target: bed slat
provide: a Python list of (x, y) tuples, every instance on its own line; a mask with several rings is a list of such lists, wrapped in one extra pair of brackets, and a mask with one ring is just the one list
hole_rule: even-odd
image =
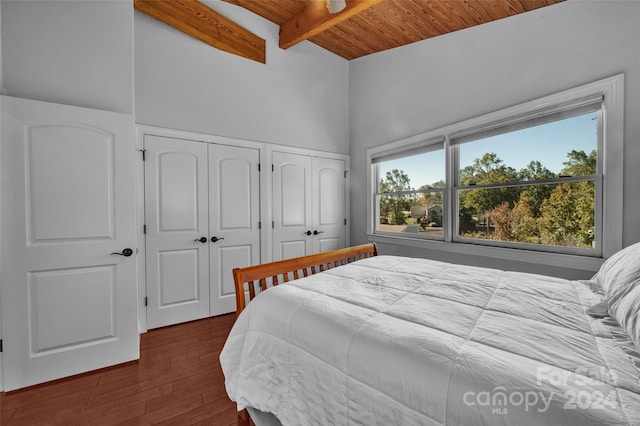
[(301, 270), (304, 277), (315, 274), (322, 271), (350, 263), (356, 260), (377, 256), (377, 249), (374, 243), (362, 245), (290, 259), (265, 264), (233, 269), (236, 295), (237, 315), (245, 308), (247, 303), (245, 296), (245, 284), (248, 284), (249, 296), (249, 301), (256, 297), (254, 281), (259, 281), (261, 291), (268, 290), (267, 278), (271, 277), (273, 287), (279, 284), (279, 274), (283, 277), (284, 283), (289, 281), (289, 273), (293, 273), (294, 280), (299, 278), (298, 270)]

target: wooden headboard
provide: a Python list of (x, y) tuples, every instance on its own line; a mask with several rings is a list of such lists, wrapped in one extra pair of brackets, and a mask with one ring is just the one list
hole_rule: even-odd
[(377, 250), (374, 243), (362, 245), (341, 249), (259, 265), (233, 269), (237, 307), (238, 316), (248, 303), (245, 296), (245, 283), (248, 287), (249, 301), (256, 296), (256, 284), (262, 292), (271, 286), (310, 275), (361, 259), (377, 256)]

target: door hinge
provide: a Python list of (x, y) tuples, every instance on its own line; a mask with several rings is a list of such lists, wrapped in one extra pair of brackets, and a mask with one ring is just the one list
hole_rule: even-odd
[(258, 224), (258, 229), (261, 229), (261, 221), (259, 221)]
[(272, 229), (275, 228), (275, 223), (276, 222), (272, 221)]
[(143, 226), (143, 234), (146, 234), (147, 232), (147, 228), (145, 223)]
[(145, 307), (148, 306), (148, 297), (145, 297), (144, 300), (144, 305)]
[(347, 225), (347, 220), (345, 217), (344, 221), (344, 225)]
[(146, 149), (141, 149), (140, 151), (142, 154), (142, 161), (145, 161), (146, 159)]
[(272, 165), (272, 172), (276, 171), (275, 170), (275, 167), (273, 163)]
[(258, 163), (258, 171), (261, 171), (261, 165), (262, 164)]
[(348, 171), (344, 171), (344, 177), (346, 180), (348, 172)]
[(3, 341), (4, 340), (0, 339), (0, 353), (4, 352), (3, 351)]

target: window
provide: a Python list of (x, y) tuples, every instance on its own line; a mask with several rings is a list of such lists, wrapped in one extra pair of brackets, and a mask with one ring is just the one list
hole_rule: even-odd
[(418, 236), (433, 236), (443, 238), (443, 215), (444, 195), (446, 187), (445, 180), (445, 154), (443, 142), (437, 142), (423, 146), (418, 152), (395, 159), (389, 158), (379, 162), (379, 176), (376, 200), (378, 223), (377, 230), (389, 232), (401, 232), (412, 233)]
[(597, 257), (608, 256), (621, 247), (622, 181), (622, 76), (617, 76), (440, 129), (369, 150), (368, 155), (371, 166), (372, 198), (370, 216), (372, 237), (394, 237), (401, 245), (403, 240), (424, 241), (417, 246), (445, 242), (455, 246), (521, 249), (513, 258), (520, 260), (522, 250)]

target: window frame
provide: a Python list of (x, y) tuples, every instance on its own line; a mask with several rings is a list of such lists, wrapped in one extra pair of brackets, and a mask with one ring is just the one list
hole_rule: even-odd
[[(367, 234), (370, 241), (463, 254), (506, 258), (510, 260), (597, 271), (603, 260), (622, 248), (623, 186), (624, 73), (576, 87), (487, 114), (391, 142), (367, 150), (368, 177), (367, 182)], [(465, 238), (462, 242), (457, 234), (458, 222), (453, 216), (457, 209), (458, 148), (460, 144), (451, 141), (470, 135), (524, 121), (540, 112), (548, 113), (572, 109), (571, 105), (578, 103), (583, 99), (602, 96), (598, 144), (598, 172), (595, 176), (596, 190), (596, 222), (596, 228), (601, 230), (601, 244), (596, 250), (588, 249), (549, 251), (536, 244), (504, 244), (505, 242)], [(444, 139), (446, 161), (446, 187), (444, 192), (443, 227), (443, 238), (434, 239), (377, 230), (378, 209), (376, 205), (378, 179), (375, 164), (388, 156), (401, 157), (403, 152), (415, 151)]]
[[(443, 236), (413, 234), (412, 238), (428, 239), (440, 241), (444, 241), (446, 236), (444, 235), (445, 231), (449, 226), (449, 218), (444, 210), (445, 206), (449, 204), (449, 193), (448, 186), (444, 188), (414, 189), (409, 191), (393, 192), (380, 192), (379, 187), (379, 182), (382, 177), (379, 173), (375, 173), (376, 183), (374, 187), (373, 199), (374, 207), (374, 233), (384, 235), (397, 235), (397, 232), (386, 231), (378, 230), (376, 225), (380, 223), (380, 205), (378, 198), (384, 196), (389, 196), (405, 194), (410, 194), (415, 195), (427, 193), (438, 192), (442, 193), (443, 211), (442, 220)], [(446, 167), (447, 150), (444, 137), (437, 137), (417, 144), (406, 151), (394, 152), (388, 152), (371, 160), (374, 163), (405, 157), (402, 153), (407, 153), (406, 157), (426, 152), (432, 152), (442, 150), (444, 151)], [(444, 180), (447, 181), (447, 171), (445, 167), (445, 175)]]

